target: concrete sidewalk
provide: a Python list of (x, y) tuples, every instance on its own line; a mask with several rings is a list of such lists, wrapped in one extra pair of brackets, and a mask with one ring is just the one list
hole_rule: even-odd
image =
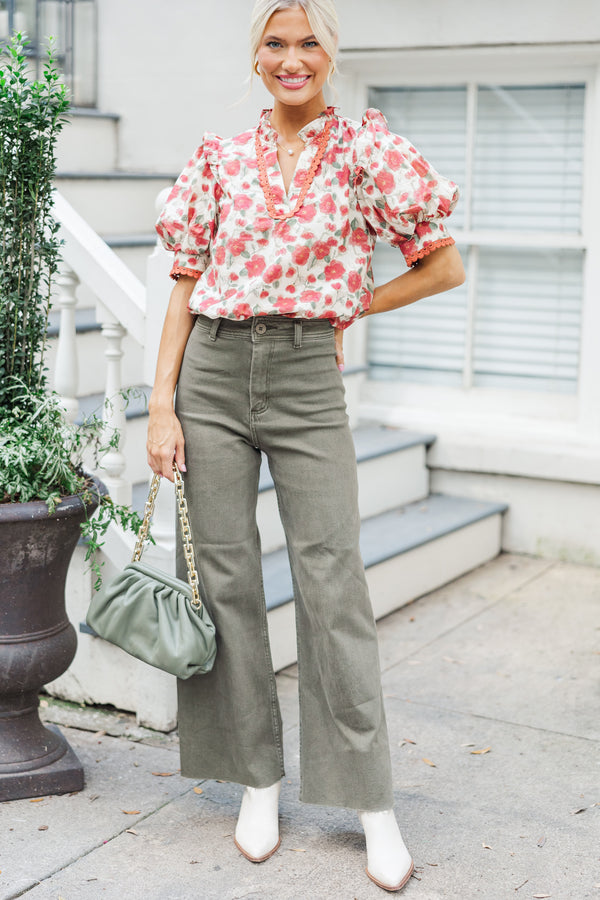
[[(550, 897), (554, 900), (600, 900), (600, 573), (598, 569), (507, 554), (379, 622), (383, 676), (394, 765), (396, 808), (403, 833), (416, 862), (415, 874), (401, 896), (418, 900), (458, 900)], [(51, 701), (42, 709), (47, 720), (58, 722), (86, 768), (86, 788), (78, 794), (0, 804), (0, 899), (55, 900), (241, 900), (250, 896), (259, 900), (369, 900), (388, 896), (366, 878), (363, 838), (353, 811), (301, 805), (298, 800), (297, 672), (293, 667), (278, 677), (285, 728), (287, 772), (282, 793), (282, 848), (263, 865), (252, 865), (236, 850), (232, 839), (241, 793), (239, 786), (211, 781), (197, 783), (180, 777), (177, 739), (137, 728), (131, 716), (66, 707)]]

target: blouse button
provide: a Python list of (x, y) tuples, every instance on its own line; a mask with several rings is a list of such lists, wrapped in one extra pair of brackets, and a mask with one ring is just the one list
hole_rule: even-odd
[(266, 324), (262, 323), (258, 323), (255, 328), (255, 332), (260, 335), (266, 334), (267, 328)]

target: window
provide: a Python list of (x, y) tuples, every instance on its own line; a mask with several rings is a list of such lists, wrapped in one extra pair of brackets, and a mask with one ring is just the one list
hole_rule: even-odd
[[(369, 92), (369, 104), (383, 109), (393, 130), (407, 136), (438, 170), (460, 184), (462, 198), (449, 223), (468, 270), (468, 282), (458, 289), (369, 321), (368, 357), (373, 378), (468, 387), (519, 389), (569, 394), (577, 392), (584, 253), (581, 229), (584, 109), (585, 87), (579, 84), (505, 86), (472, 84), (466, 87), (376, 88)], [(389, 247), (378, 245), (375, 256), (376, 281), (388, 280), (399, 273), (399, 255)]]
[(55, 40), (57, 59), (71, 92), (72, 105), (79, 107), (92, 107), (96, 105), (96, 0), (0, 0), (0, 41), (5, 42), (13, 32), (18, 31), (25, 33), (30, 42), (28, 51), (36, 65), (38, 78), (45, 58), (47, 37), (51, 35)]

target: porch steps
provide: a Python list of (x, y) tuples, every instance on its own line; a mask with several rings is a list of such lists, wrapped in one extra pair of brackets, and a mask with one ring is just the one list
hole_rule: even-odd
[[(380, 618), (443, 585), (496, 556), (500, 550), (501, 517), (507, 508), (506, 504), (485, 502), (440, 494), (431, 494), (426, 498), (382, 513), (362, 521), (360, 544), (375, 617)], [(293, 590), (286, 548), (271, 552), (263, 558), (263, 570), (270, 639), (275, 670), (283, 669), (297, 660)]]
[(56, 187), (81, 216), (100, 234), (115, 234), (116, 227), (122, 235), (150, 232), (156, 217), (156, 198), (160, 191), (173, 185), (177, 177), (169, 173), (162, 173), (108, 170), (99, 172), (87, 171), (58, 171), (54, 181)]
[[(430, 494), (426, 454), (435, 439), (434, 435), (370, 424), (353, 429), (358, 469), (361, 528), (361, 546), (375, 617), (379, 618), (495, 557), (500, 551), (502, 515), (507, 505), (439, 494)], [(264, 457), (260, 475), (257, 515), (263, 550), (263, 576), (274, 667), (278, 670), (297, 661), (292, 580), (274, 486), (267, 462)], [(134, 506), (141, 510), (147, 493), (147, 483), (135, 486)]]
[[(432, 435), (373, 425), (356, 428), (353, 432), (358, 469), (359, 493), (359, 506), (362, 520), (368, 519), (395, 508), (404, 506), (424, 497), (428, 494), (428, 472), (426, 464), (426, 451), (436, 438)], [(257, 516), (264, 559), (269, 559), (271, 554), (285, 548), (285, 538), (278, 511), (276, 493), (266, 458), (263, 457), (259, 481), (259, 494), (257, 506)], [(142, 481), (133, 486), (133, 508), (142, 512), (148, 489), (148, 481)]]
[[(434, 442), (434, 436), (368, 424), (354, 431), (358, 468), (360, 505), (362, 515), (361, 546), (375, 617), (380, 618), (496, 556), (499, 551), (504, 505), (439, 494), (428, 495), (427, 449)], [(274, 486), (265, 461), (261, 472), (257, 516), (264, 546), (263, 570), (272, 656), (277, 671), (297, 661), (293, 593), (289, 564), (277, 513)], [(82, 610), (78, 620), (80, 634), (78, 656), (63, 678), (62, 695), (69, 694), (76, 682), (77, 692), (67, 698), (92, 697), (96, 703), (111, 703), (120, 708), (132, 708), (131, 691), (122, 686), (135, 683), (139, 662), (93, 638)], [(176, 716), (175, 697), (165, 689), (164, 674), (144, 667), (145, 678), (157, 683), (152, 704), (138, 698), (137, 716), (154, 727), (172, 726)], [(147, 481), (134, 486), (134, 507), (141, 510), (147, 494)], [(88, 659), (94, 660), (92, 684)]]
[(72, 108), (57, 142), (57, 167), (59, 171), (81, 171), (86, 170), (101, 171), (114, 170), (118, 164), (118, 135), (120, 115), (112, 113), (102, 113), (95, 109)]

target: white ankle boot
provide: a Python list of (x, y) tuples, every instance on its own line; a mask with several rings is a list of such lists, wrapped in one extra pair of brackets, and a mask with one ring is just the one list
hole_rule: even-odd
[(278, 848), (280, 844), (278, 807), (281, 784), (280, 780), (272, 786), (265, 788), (246, 787), (243, 796), (234, 839), (235, 844), (245, 857), (253, 862), (261, 862), (269, 858)]
[(390, 891), (399, 891), (409, 880), (415, 867), (402, 838), (393, 810), (378, 812), (358, 811), (358, 815), (365, 832), (368, 864), (366, 870), (368, 877), (381, 888)]

